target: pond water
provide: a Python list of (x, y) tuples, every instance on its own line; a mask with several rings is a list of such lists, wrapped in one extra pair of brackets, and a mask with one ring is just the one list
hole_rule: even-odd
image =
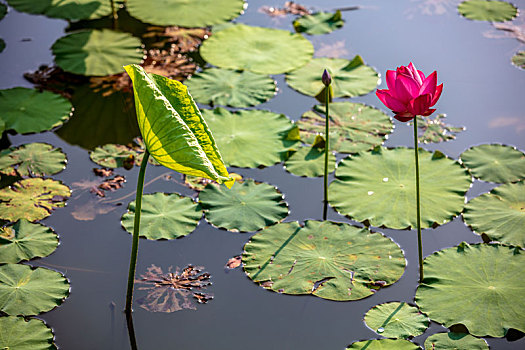
[[(343, 349), (351, 342), (378, 337), (362, 321), (364, 313), (372, 306), (387, 301), (413, 302), (417, 281), (417, 244), (415, 231), (379, 229), (399, 244), (405, 253), (408, 265), (402, 278), (396, 283), (363, 300), (348, 302), (333, 302), (310, 296), (291, 296), (267, 291), (247, 278), (241, 268), (225, 271), (224, 266), (228, 259), (241, 253), (251, 234), (234, 233), (214, 228), (202, 219), (196, 231), (184, 238), (170, 241), (140, 241), (137, 275), (142, 274), (152, 263), (165, 271), (171, 266), (183, 267), (189, 264), (203, 266), (212, 276), (213, 285), (207, 288), (215, 299), (195, 310), (183, 310), (172, 313), (151, 313), (135, 305), (134, 317), (136, 336), (140, 349)], [(424, 72), (438, 71), (438, 79), (446, 85), (438, 106), (438, 113), (446, 113), (449, 124), (467, 127), (454, 141), (422, 146), (430, 150), (438, 149), (454, 159), (473, 144), (502, 143), (525, 149), (525, 98), (525, 72), (512, 65), (509, 58), (520, 49), (520, 42), (513, 38), (492, 38), (498, 32), (487, 22), (474, 22), (458, 16), (455, 0), (383, 0), (354, 2), (317, 0), (300, 2), (308, 7), (325, 11), (359, 4), (359, 11), (343, 11), (344, 27), (327, 35), (307, 36), (318, 50), (338, 50), (339, 57), (352, 58), (356, 53), (381, 73), (412, 61)], [(76, 220), (77, 215), (94, 203), (94, 196), (76, 189), (65, 208), (60, 209), (43, 221), (60, 235), (60, 247), (50, 256), (30, 263), (62, 271), (71, 282), (71, 295), (61, 306), (40, 316), (55, 332), (57, 345), (63, 349), (129, 349), (129, 340), (123, 312), (131, 238), (120, 226), (120, 218), (134, 195), (138, 171), (137, 167), (129, 171), (120, 168), (115, 172), (126, 176), (125, 187), (108, 195), (108, 200), (123, 205), (109, 207), (111, 212), (96, 215), (95, 220)], [(11, 10), (0, 23), (0, 35), (8, 46), (0, 55), (0, 88), (31, 85), (22, 75), (54, 61), (49, 48), (68, 26), (65, 21), (24, 14)], [(280, 164), (262, 169), (230, 169), (242, 175), (277, 186), (289, 204), (290, 214), (285, 221), (322, 218), (322, 178), (301, 178), (287, 173)], [(69, 185), (94, 178), (91, 171), (96, 165), (90, 161), (88, 151), (77, 145), (70, 144), (53, 132), (31, 135), (8, 135), (13, 146), (31, 142), (46, 142), (61, 148), (68, 156), (68, 168), (54, 177)], [(423, 231), (424, 255), (465, 241), (471, 243), (481, 242), (480, 237), (472, 233), (459, 217), (438, 228)], [(274, 76), (280, 90), (274, 98), (256, 108), (285, 114), (295, 121), (316, 103), (315, 99), (300, 94), (287, 86), (282, 75)], [(173, 192), (190, 195), (196, 193), (181, 184), (181, 176), (165, 168), (148, 166), (144, 193)], [(245, 13), (235, 22), (292, 30), (292, 16), (273, 18), (257, 10), (264, 5), (282, 6), (285, 1), (251, 0)], [(412, 128), (396, 121), (395, 129), (385, 146), (412, 146)], [(525, 338), (514, 341), (486, 338), (491, 348), (496, 350), (525, 348)], [(490, 190), (496, 185), (475, 181), (468, 194), (469, 198)], [(350, 100), (383, 108), (374, 93)], [(428, 335), (446, 330), (433, 322), (431, 327), (414, 341), (421, 346)], [(110, 133), (112, 125), (90, 125), (91, 130), (77, 130), (76, 133)], [(328, 219), (340, 222), (353, 222), (330, 209)], [(523, 1), (515, 1), (518, 7), (525, 8)]]

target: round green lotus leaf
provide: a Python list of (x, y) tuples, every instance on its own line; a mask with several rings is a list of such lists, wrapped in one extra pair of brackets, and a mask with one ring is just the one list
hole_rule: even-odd
[(52, 211), (56, 208), (65, 206), (65, 202), (71, 194), (70, 188), (57, 181), (51, 179), (33, 178), (21, 180), (6, 188), (0, 189), (0, 219), (2, 219), (14, 222), (20, 219), (26, 219), (30, 221), (35, 221), (40, 220), (50, 215)]
[(380, 335), (389, 338), (397, 338), (406, 339), (420, 335), (428, 328), (430, 322), (427, 317), (420, 313), (419, 309), (404, 302), (391, 302), (377, 305), (370, 309), (365, 315), (364, 320), (367, 326)]
[(6, 5), (2, 3), (0, 3), (0, 20), (4, 18), (8, 11), (8, 9)]
[(123, 66), (128, 64), (141, 63), (144, 54), (140, 40), (130, 34), (104, 29), (102, 30), (89, 30), (72, 33), (58, 39), (51, 48), (54, 55), (56, 64), (66, 72), (82, 75), (93, 76), (102, 76), (120, 73), (124, 71)]
[(238, 0), (167, 0), (157, 3), (153, 7), (149, 0), (126, 0), (126, 7), (129, 13), (134, 17), (139, 19), (143, 22), (163, 26), (170, 26), (175, 25), (185, 27), (205, 27), (229, 21), (242, 14), (244, 9), (244, 0)]
[[(151, 240), (170, 239), (175, 239), (185, 236), (194, 231), (198, 223), (202, 216), (202, 211), (199, 205), (190, 198), (181, 196), (175, 193), (169, 194), (163, 193), (145, 194), (142, 199), (142, 204), (140, 228), (140, 236)], [(135, 206), (135, 200), (128, 205), (128, 212), (123, 215), (121, 223), (125, 230), (131, 233), (133, 233)]]
[(358, 54), (352, 61), (346, 59), (336, 58), (317, 58), (313, 59), (306, 65), (287, 74), (286, 80), (290, 87), (304, 94), (311, 96), (317, 96), (324, 88), (321, 78), (324, 70), (327, 69), (331, 75), (332, 81), (333, 97), (353, 97), (367, 94), (376, 88), (380, 80), (379, 75), (372, 67), (366, 65)]
[(482, 144), (484, 145), (475, 146), (468, 149), (460, 155), (461, 162), (469, 169), (473, 176), (481, 180), (490, 182), (501, 183), (513, 182), (525, 179), (525, 154), (513, 147), (496, 144)]
[(134, 159), (136, 152), (135, 152), (126, 146), (122, 145), (112, 144), (108, 144), (95, 148), (90, 154), (90, 159), (97, 164), (101, 166), (109, 168), (113, 168), (124, 167), (125, 163), (128, 162), (132, 158)]
[(490, 240), (525, 248), (525, 182), (519, 182), (512, 184), (506, 184), (494, 189), (489, 193), (484, 194), (469, 201), (465, 207), (463, 215), (464, 221), (468, 225), (478, 234), (484, 234), (488, 236)]
[(275, 187), (265, 183), (257, 183), (250, 179), (243, 182), (236, 181), (231, 189), (213, 184), (209, 184), (199, 195), (199, 202), (204, 210), (205, 216), (208, 222), (217, 227), (236, 232), (246, 232), (255, 231), (274, 224), (283, 220), (289, 213), (288, 207), (282, 194)]
[(283, 30), (250, 26), (240, 24), (219, 31), (208, 39), (204, 41), (200, 49), (200, 53), (204, 60), (213, 65), (223, 68), (246, 70), (263, 74), (281, 74), (305, 65), (312, 58), (314, 50), (313, 45), (300, 34), (296, 34)]
[(5, 264), (0, 267), (0, 311), (10, 315), (18, 315), (27, 316), (49, 311), (59, 305), (68, 297), (70, 288), (68, 280), (60, 273), (43, 267), (32, 268), (31, 266), (20, 264)]
[(463, 2), (458, 5), (458, 10), (461, 15), (469, 19), (474, 20), (497, 22), (502, 22), (511, 20), (518, 15), (518, 9), (513, 5), (505, 1), (469, 0)]
[[(405, 148), (388, 149), (378, 147), (371, 152), (363, 152), (345, 159), (341, 162), (336, 171), (336, 178), (329, 187), (329, 203), (340, 213), (358, 221), (367, 222), (372, 226), (399, 229), (417, 227), (416, 212), (416, 199), (414, 157), (414, 150)], [(421, 228), (427, 228), (448, 222), (461, 213), (464, 207), (465, 195), (471, 184), (471, 178), (467, 170), (454, 160), (448, 158), (438, 151), (432, 153), (419, 148), (421, 215)]]
[(64, 169), (67, 163), (66, 156), (60, 149), (55, 148), (51, 145), (43, 143), (29, 143), (21, 146), (17, 148), (13, 148), (0, 153), (0, 173), (7, 174), (11, 174), (14, 172), (22, 176), (43, 176), (56, 174)]
[(424, 267), (425, 275), (421, 285), (417, 289), (415, 300), (421, 311), (429, 316), (431, 320), (438, 322), (447, 327), (457, 324), (465, 325), (471, 335), (478, 336), (504, 337), (510, 328), (525, 332), (525, 284), (521, 283), (525, 278), (525, 254), (517, 248), (493, 244), (484, 244), (470, 245), (463, 243), (458, 247), (448, 248), (435, 253), (424, 260)]
[(369, 340), (366, 340), (353, 343), (346, 350), (408, 350), (422, 350), (419, 346), (407, 340), (397, 339), (373, 339)]
[(373, 233), (366, 229), (341, 223), (313, 221), (306, 221), (303, 228), (296, 222), (280, 223), (255, 234), (245, 246), (243, 257), (244, 269), (250, 279), (273, 291), (288, 294), (310, 294), (330, 300), (357, 300), (371, 295), (381, 288), (394, 283), (402, 276), (405, 266), (405, 259), (399, 246), (390, 239), (379, 233)]
[(247, 107), (254, 106), (269, 100), (276, 94), (276, 84), (274, 80), (268, 76), (245, 71), (240, 72), (231, 70), (212, 68), (204, 71), (193, 76), (185, 82), (194, 99), (199, 103), (214, 105), (219, 105), (235, 107)]
[(40, 224), (33, 224), (22, 218), (13, 225), (0, 228), (0, 263), (16, 263), (23, 260), (29, 260), (38, 257), (44, 257), (49, 255), (54, 252), (58, 245), (58, 237), (51, 228)]
[(525, 69), (525, 51), (520, 51), (514, 55), (511, 60), (514, 65), (522, 69)]
[(283, 155), (295, 142), (287, 141), (288, 133), (293, 129), (293, 124), (285, 115), (263, 110), (242, 110), (233, 113), (223, 108), (217, 108), (213, 110), (201, 110), (203, 116), (213, 134), (214, 138), (223, 158), (224, 163), (228, 166), (233, 166), (251, 168), (262, 166), (269, 166), (281, 161)]
[[(341, 153), (355, 153), (368, 150), (382, 144), (393, 129), (393, 124), (391, 118), (383, 112), (375, 108), (360, 103), (342, 102), (335, 102), (330, 104), (330, 148)], [(302, 140), (309, 144), (313, 144), (316, 136), (325, 132), (325, 110), (323, 105), (316, 105), (312, 111), (307, 111), (297, 123), (300, 129)]]
[[(295, 152), (285, 161), (284, 166), (287, 171), (295, 175), (305, 177), (318, 177), (324, 175), (324, 165), (325, 153), (323, 148), (311, 147), (299, 147), (297, 151)], [(328, 172), (330, 173), (334, 171), (336, 167), (336, 156), (331, 152), (329, 152), (328, 167)]]
[(340, 28), (344, 25), (344, 21), (342, 18), (341, 11), (337, 10), (335, 13), (327, 12), (318, 12), (311, 14), (305, 15), (300, 17), (293, 22), (293, 26), (297, 32), (304, 32), (311, 35), (326, 34)]
[(451, 332), (447, 333), (437, 333), (430, 336), (426, 339), (424, 345), (426, 350), (447, 350), (451, 349), (458, 350), (489, 350), (489, 347), (485, 340), (476, 338), (469, 334), (461, 333), (456, 333)]
[(73, 20), (94, 19), (110, 15), (112, 11), (111, 6), (111, 2), (107, 0), (48, 0), (44, 1), (24, 0), (7, 0), (10, 6), (11, 6), (18, 11), (33, 14), (42, 14), (54, 18), (59, 18)]
[(6, 316), (8, 317), (0, 317), (0, 348), (8, 350), (57, 350), (57, 346), (53, 343), (54, 337), (52, 330), (41, 320), (33, 318), (27, 320), (22, 317)]
[(69, 117), (72, 109), (72, 105), (68, 100), (61, 96), (47, 91), (40, 92), (36, 90), (26, 88), (19, 87), (0, 91), (0, 119), (4, 121), (5, 125), (5, 130), (14, 130), (19, 133), (32, 133), (46, 131), (63, 124)]

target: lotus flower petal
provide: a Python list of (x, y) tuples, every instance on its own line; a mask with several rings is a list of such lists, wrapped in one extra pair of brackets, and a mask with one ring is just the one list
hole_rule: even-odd
[(418, 96), (418, 97), (411, 101), (408, 107), (408, 110), (415, 115), (421, 115), (425, 114), (428, 109), (429, 109), (432, 97), (429, 93), (424, 95)]
[(432, 98), (431, 105), (429, 106), (434, 106), (437, 102), (441, 95), (443, 88), (443, 84), (439, 84), (441, 85), (437, 86)]
[(402, 112), (406, 111), (406, 106), (400, 101), (390, 95), (388, 90), (377, 90), (376, 93), (377, 97), (390, 109), (397, 112)]
[(424, 81), (420, 89), (419, 94), (420, 95), (429, 94), (433, 95), (435, 93), (437, 84), (437, 74), (435, 71), (429, 75)]

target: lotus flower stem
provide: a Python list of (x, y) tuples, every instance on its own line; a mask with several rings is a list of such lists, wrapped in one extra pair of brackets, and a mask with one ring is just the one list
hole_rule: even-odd
[(141, 206), (143, 191), (143, 187), (146, 167), (148, 162), (149, 154), (148, 150), (146, 148), (142, 161), (137, 182), (137, 186), (135, 206), (134, 224), (132, 242), (132, 249), (131, 254), (127, 289), (125, 313), (128, 318), (131, 316), (132, 310), (132, 304), (136, 264), (138, 252), (139, 237), (139, 233), (141, 210)]
[(417, 126), (417, 116), (415, 116), (413, 120), (414, 130), (414, 138), (415, 160), (416, 184), (416, 202), (417, 222), (418, 244), (419, 266), (419, 283), (421, 283), (424, 277), (423, 268), (423, 260), (422, 243), (422, 239), (420, 217), (420, 194), (419, 171), (418, 143)]
[(322, 81), (325, 86), (325, 143), (324, 176), (324, 201), (323, 216), (323, 220), (327, 220), (328, 196), (328, 167), (329, 145), (329, 103), (331, 96), (330, 91), (330, 87), (332, 79), (330, 75), (326, 69), (325, 69), (322, 76)]

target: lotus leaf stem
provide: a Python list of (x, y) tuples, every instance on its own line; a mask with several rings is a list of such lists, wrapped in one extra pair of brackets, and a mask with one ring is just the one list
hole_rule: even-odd
[(330, 89), (329, 85), (325, 87), (325, 91), (326, 95), (325, 96), (325, 147), (324, 170), (324, 203), (323, 216), (323, 220), (327, 220), (328, 196), (328, 173), (329, 139), (329, 111)]

